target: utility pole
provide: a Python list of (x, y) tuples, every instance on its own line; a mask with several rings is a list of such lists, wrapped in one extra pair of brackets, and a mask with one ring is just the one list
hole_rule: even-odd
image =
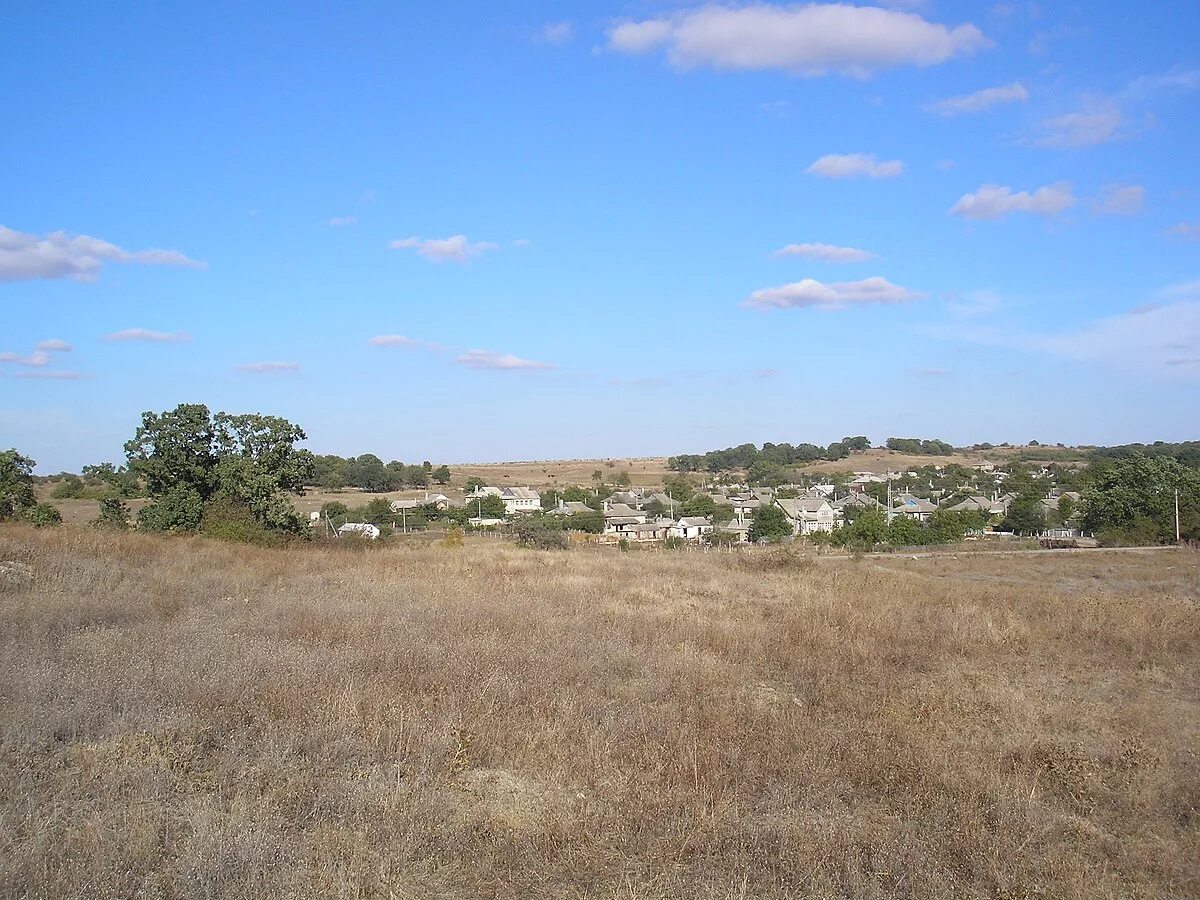
[(893, 517), (891, 497), (891, 487), (890, 468), (888, 468), (885, 476), (887, 481), (886, 488), (887, 507), (886, 518), (887, 524), (890, 526)]
[(1174, 493), (1175, 513), (1175, 521), (1176, 541), (1177, 545), (1181, 545), (1180, 513), (1179, 510), (1179, 491), (1176, 486)]

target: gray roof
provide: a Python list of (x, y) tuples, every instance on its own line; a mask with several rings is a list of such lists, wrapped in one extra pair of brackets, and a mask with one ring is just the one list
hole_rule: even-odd
[(677, 524), (687, 527), (694, 527), (711, 525), (711, 523), (707, 517), (681, 517)]
[(820, 498), (813, 498), (804, 497), (800, 498), (776, 500), (776, 504), (782, 509), (789, 518), (794, 519), (798, 516), (816, 516), (823, 506), (829, 506), (828, 502)]
[(540, 494), (528, 487), (505, 487), (501, 493), (501, 496), (506, 499), (527, 500), (540, 500)]
[(632, 517), (640, 515), (639, 511), (623, 503), (614, 503), (609, 505), (605, 513), (606, 517)]

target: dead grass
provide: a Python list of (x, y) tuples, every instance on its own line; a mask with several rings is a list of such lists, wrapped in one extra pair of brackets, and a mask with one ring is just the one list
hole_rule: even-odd
[(797, 565), (717, 554), (538, 553), (492, 543), (456, 549), (402, 545), (353, 555), (324, 549), (266, 550), (206, 541), (5, 527), (0, 543), (0, 894), (24, 896), (208, 896), (585, 897), (1185, 897), (1200, 894), (1200, 633), (1196, 557), (1180, 554), (952, 560), (849, 560)]

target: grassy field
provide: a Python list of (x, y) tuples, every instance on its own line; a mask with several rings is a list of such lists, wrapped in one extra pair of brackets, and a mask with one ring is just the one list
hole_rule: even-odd
[(703, 554), (523, 551), (504, 543), (266, 550), (196, 539), (8, 527), (0, 528), (0, 888), (3, 896), (781, 897), (1183, 897), (1200, 895), (1200, 559), (1186, 552), (1057, 555), (1020, 558), (800, 560), (775, 553)]

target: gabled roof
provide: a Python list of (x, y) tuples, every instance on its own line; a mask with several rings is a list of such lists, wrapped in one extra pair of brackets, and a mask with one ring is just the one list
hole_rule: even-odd
[(639, 511), (623, 503), (615, 503), (609, 505), (605, 512), (605, 517), (633, 517), (644, 516)]
[(790, 519), (816, 517), (821, 511), (823, 507), (832, 511), (832, 507), (824, 499), (803, 497), (792, 499), (779, 499), (774, 502), (780, 507)]
[(528, 487), (505, 487), (501, 493), (501, 497), (505, 499), (524, 500), (531, 500), (540, 501), (540, 494)]
[(678, 521), (677, 525), (688, 527), (693, 527), (708, 526), (712, 524), (707, 517), (681, 517)]

